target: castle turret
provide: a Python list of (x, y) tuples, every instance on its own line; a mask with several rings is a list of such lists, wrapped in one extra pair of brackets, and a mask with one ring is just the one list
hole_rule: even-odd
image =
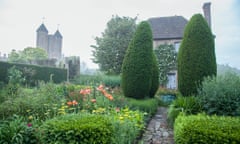
[(39, 28), (37, 30), (37, 42), (36, 46), (41, 48), (45, 49), (48, 54), (48, 58), (53, 59), (55, 59), (60, 60), (62, 57), (62, 36), (58, 29), (53, 35), (49, 35), (48, 32), (48, 31), (44, 24), (41, 24)]
[(38, 28), (36, 32), (37, 32), (37, 40), (36, 47), (42, 48), (46, 50), (46, 52), (50, 51), (48, 49), (48, 31), (44, 24), (42, 23), (39, 28)]
[(210, 29), (211, 29), (211, 4), (209, 1), (208, 3), (204, 3), (203, 8), (204, 15), (206, 20), (208, 24)]

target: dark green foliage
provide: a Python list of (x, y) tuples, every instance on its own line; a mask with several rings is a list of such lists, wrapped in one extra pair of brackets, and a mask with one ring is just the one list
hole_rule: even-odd
[(195, 143), (200, 144), (236, 144), (240, 143), (240, 119), (238, 118), (227, 117), (213, 116), (209, 116), (202, 114), (198, 114), (200, 115), (193, 115), (189, 116), (181, 115), (176, 119), (174, 126), (174, 138), (175, 144), (191, 144)]
[(168, 80), (167, 74), (172, 70), (176, 70), (177, 64), (177, 53), (173, 45), (163, 44), (165, 45), (161, 45), (154, 50), (155, 53), (157, 57), (159, 69), (159, 81), (161, 86), (166, 87)]
[(178, 116), (180, 112), (183, 112), (188, 115), (191, 114), (196, 114), (202, 111), (201, 105), (200, 105), (198, 100), (197, 97), (192, 96), (190, 97), (179, 97), (175, 100), (172, 103), (169, 107), (167, 118), (170, 125), (173, 126), (175, 120)]
[(152, 54), (153, 56), (153, 60), (152, 75), (152, 82), (150, 91), (149, 95), (152, 99), (154, 97), (159, 87), (159, 69), (156, 57), (154, 53)]
[[(20, 71), (23, 73), (23, 76), (29, 79), (29, 85), (34, 85), (38, 82), (36, 81), (41, 81), (41, 80), (46, 82), (50, 81), (50, 77), (52, 77), (53, 82), (58, 83), (62, 82), (67, 80), (67, 70), (65, 69), (55, 68), (51, 67), (47, 67), (32, 65), (22, 64), (10, 63), (4, 62), (0, 62), (0, 70), (1, 68), (0, 75), (0, 81), (3, 81), (4, 83), (8, 83), (7, 74), (8, 69), (9, 69), (14, 66)], [(30, 75), (30, 74), (26, 72), (26, 69), (33, 71), (34, 71), (34, 73)], [(30, 79), (31, 77), (31, 81)]]
[(208, 114), (226, 115), (231, 116), (240, 116), (240, 88), (239, 90), (240, 82), (240, 78), (237, 74), (231, 73), (227, 73), (224, 75), (222, 75), (212, 78), (211, 77), (205, 78), (202, 84), (202, 88), (200, 89), (199, 90), (199, 96), (200, 102), (203, 107), (204, 111)]
[(59, 143), (63, 144), (68, 143), (91, 144), (107, 144), (112, 143), (113, 137), (113, 126), (110, 121), (106, 116), (100, 115), (77, 115), (71, 114), (73, 115), (65, 115), (61, 117), (57, 117), (53, 119), (46, 121), (43, 125), (41, 129), (43, 130), (43, 143), (53, 144), (55, 143)]
[[(153, 49), (152, 36), (152, 32), (150, 26), (148, 22), (144, 21), (145, 22), (141, 22), (137, 28), (136, 32), (133, 39), (130, 44), (125, 55), (122, 67), (122, 77), (121, 86), (123, 90), (125, 96), (135, 98), (141, 99), (149, 96), (152, 86), (153, 80), (152, 82), (153, 74)], [(155, 92), (151, 92), (152, 94)]]
[(197, 93), (197, 88), (201, 83), (204, 77), (208, 76), (212, 76), (216, 75), (216, 63), (214, 43), (214, 38), (212, 33), (206, 21), (201, 14), (195, 14), (191, 19), (185, 28), (183, 41), (182, 42), (179, 50), (178, 57), (178, 88), (182, 94), (182, 95), (186, 96), (193, 95)]
[(107, 23), (107, 27), (103, 33), (102, 32), (102, 37), (97, 37), (95, 38), (96, 44), (91, 46), (94, 50), (93, 51), (93, 62), (99, 65), (100, 70), (105, 72), (108, 74), (120, 74), (121, 70), (122, 64), (126, 50), (133, 36), (136, 29), (136, 18), (125, 17), (113, 16), (111, 20)]

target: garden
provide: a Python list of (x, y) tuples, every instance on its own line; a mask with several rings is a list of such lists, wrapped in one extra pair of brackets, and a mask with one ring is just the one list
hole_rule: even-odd
[[(70, 82), (66, 82), (64, 74), (67, 71), (60, 69), (51, 69), (52, 73), (39, 76), (33, 81), (34, 73), (29, 78), (26, 71), (34, 70), (23, 65), (24, 69), (19, 66), (13, 66), (1, 73), (0, 82), (0, 144), (63, 144), (67, 143), (74, 144), (131, 144), (144, 143), (141, 139), (147, 125), (149, 121), (156, 112), (159, 106), (163, 106), (168, 108), (167, 118), (169, 127), (173, 127), (174, 133), (174, 141), (176, 144), (209, 143), (228, 143), (235, 144), (240, 143), (240, 76), (235, 73), (226, 73), (221, 75), (217, 75), (217, 67), (214, 49), (214, 42), (212, 33), (201, 15), (195, 14), (191, 19), (185, 30), (184, 38), (180, 47), (177, 59), (178, 81), (178, 90), (169, 90), (160, 86), (159, 79), (160, 81), (158, 62), (153, 50), (152, 36), (151, 29), (148, 23), (144, 21), (139, 24), (125, 54), (121, 67), (121, 74), (117, 75), (112, 75), (112, 70), (106, 74), (90, 75), (79, 75), (75, 77)], [(173, 96), (170, 101), (163, 98), (167, 95)], [(58, 76), (62, 78), (61, 82), (55, 83)], [(35, 69), (42, 71), (41, 66)], [(4, 81), (5, 74), (7, 78), (7, 82)], [(7, 63), (0, 63), (0, 67)], [(44, 81), (38, 78), (44, 77)], [(48, 82), (45, 78), (49, 78)]]

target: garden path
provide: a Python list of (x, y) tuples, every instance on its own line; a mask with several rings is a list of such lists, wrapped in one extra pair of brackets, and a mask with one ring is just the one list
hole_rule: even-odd
[(143, 137), (142, 142), (143, 140), (144, 144), (174, 144), (173, 133), (173, 129), (169, 127), (168, 128), (167, 117), (167, 112), (168, 108), (164, 107), (159, 107), (156, 114), (155, 115), (150, 121), (143, 135)]

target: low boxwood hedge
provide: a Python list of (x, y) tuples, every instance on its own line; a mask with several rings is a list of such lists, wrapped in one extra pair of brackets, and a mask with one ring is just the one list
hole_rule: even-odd
[(240, 118), (235, 117), (213, 116), (208, 116), (204, 114), (202, 114), (187, 116), (183, 114), (180, 114), (175, 121), (174, 128), (174, 138), (175, 144), (194, 144), (192, 143), (204, 144), (208, 143), (215, 144), (236, 144), (240, 143)]
[(113, 137), (113, 126), (110, 121), (106, 116), (100, 115), (90, 115), (72, 114), (70, 115), (66, 115), (59, 117), (46, 121), (41, 128), (43, 132), (42, 135), (42, 143), (54, 144), (58, 143), (59, 144), (71, 143), (78, 144), (107, 144), (112, 143)]

